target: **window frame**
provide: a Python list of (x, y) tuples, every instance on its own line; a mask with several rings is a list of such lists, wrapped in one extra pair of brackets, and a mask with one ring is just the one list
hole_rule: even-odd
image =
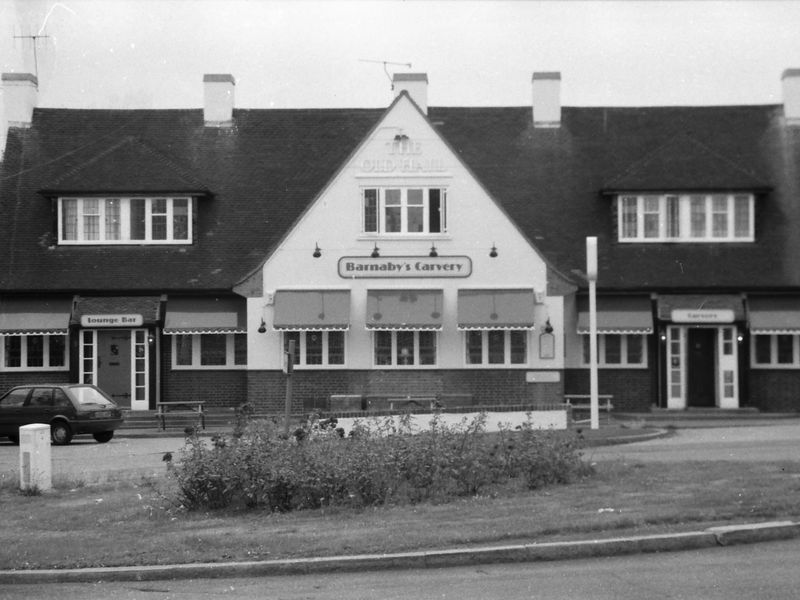
[[(750, 347), (750, 357), (751, 368), (758, 369), (781, 369), (788, 370), (800, 368), (800, 334), (792, 333), (773, 333), (771, 334), (751, 334)], [(779, 357), (778, 346), (779, 338), (783, 336), (792, 337), (792, 362), (778, 362)], [(758, 360), (757, 345), (758, 339), (769, 338), (770, 350), (770, 358), (769, 362), (762, 362)]]
[[(247, 341), (247, 335), (243, 333), (188, 333), (186, 334), (173, 334), (171, 344), (171, 369), (176, 370), (240, 370), (247, 369), (248, 364)], [(202, 341), (203, 336), (225, 337), (225, 364), (203, 364)], [(192, 340), (190, 352), (191, 364), (178, 364), (178, 340), (184, 338)], [(237, 362), (237, 339), (244, 344), (244, 362)]]
[[(647, 369), (649, 360), (648, 355), (647, 334), (598, 334), (597, 354), (598, 356), (598, 367), (606, 369)], [(607, 346), (606, 342), (609, 337), (619, 338), (620, 346), (620, 363), (607, 362)], [(628, 342), (629, 338), (639, 338), (641, 341), (641, 362), (636, 363), (629, 361), (630, 355), (628, 348)], [(589, 355), (589, 335), (581, 334), (581, 367), (590, 367), (588, 355)]]
[[(415, 236), (434, 236), (447, 234), (447, 187), (436, 185), (403, 185), (391, 186), (387, 185), (379, 186), (371, 185), (361, 187), (361, 233), (366, 235), (410, 237)], [(389, 207), (399, 210), (400, 222), (399, 231), (387, 231), (387, 211)], [(422, 209), (422, 231), (408, 231), (411, 211), (418, 208)], [(433, 220), (434, 202), (438, 202), (438, 231), (431, 231), (431, 225)], [(422, 191), (422, 204), (409, 202), (410, 192), (418, 190)], [(397, 203), (387, 203), (388, 192), (399, 192), (399, 199)], [(432, 192), (438, 192), (438, 199), (434, 200)]]
[[(476, 329), (462, 332), (463, 362), (464, 366), (468, 368), (528, 368), (530, 360), (531, 340), (530, 331), (525, 329), (504, 329), (480, 330)], [(490, 362), (490, 342), (491, 334), (503, 333), (503, 362)], [(520, 362), (512, 362), (512, 337), (514, 333), (521, 334), (524, 341), (524, 360)], [(481, 357), (480, 362), (470, 362), (470, 337), (481, 333)]]
[[(189, 245), (193, 243), (194, 231), (195, 204), (192, 197), (179, 195), (141, 196), (66, 196), (58, 197), (57, 234), (59, 245)], [(144, 232), (141, 238), (135, 237), (133, 204), (144, 200)], [(68, 203), (75, 208), (74, 221), (75, 239), (68, 239), (66, 217)], [(87, 238), (86, 217), (96, 218), (97, 223), (97, 238)], [(154, 238), (155, 222), (163, 218), (165, 238)], [(175, 232), (184, 229), (182, 223), (179, 228), (177, 219), (186, 220), (186, 238), (175, 238)], [(89, 214), (83, 210), (88, 200), (88, 205), (98, 203), (97, 213)], [(111, 236), (109, 227), (114, 221), (108, 218), (115, 212), (118, 220)], [(165, 201), (165, 211), (156, 210), (156, 204)], [(185, 203), (185, 213), (183, 206), (179, 203)]]
[[(431, 369), (438, 368), (439, 360), (439, 331), (427, 329), (419, 330), (374, 330), (372, 333), (372, 366), (384, 369)], [(413, 333), (413, 346), (412, 350), (413, 362), (409, 364), (398, 364), (398, 335)], [(426, 364), (420, 364), (420, 343), (419, 338), (421, 334), (432, 334), (433, 344), (434, 359), (432, 363)], [(391, 363), (387, 364), (378, 362), (378, 343), (379, 337), (388, 333), (391, 337), (390, 344), (390, 351)]]
[[(620, 243), (731, 243), (755, 241), (755, 195), (751, 193), (688, 193), (638, 194), (633, 193), (616, 195), (617, 229), (617, 238)], [(652, 222), (653, 214), (656, 220), (656, 233), (652, 235), (652, 229), (646, 229), (646, 223)], [(647, 206), (657, 200), (657, 209)], [(698, 225), (702, 225), (702, 234), (698, 230)], [(719, 203), (725, 200), (724, 207)]]
[[(68, 371), (70, 362), (69, 350), (69, 342), (68, 335), (64, 334), (27, 334), (25, 335), (0, 335), (0, 367), (0, 371), (11, 372), (34, 371), (46, 371), (50, 372), (55, 371)], [(28, 344), (29, 337), (43, 337), (43, 343), (42, 356), (43, 366), (28, 366), (29, 359)], [(20, 366), (7, 366), (6, 343), (8, 339), (20, 339)], [(63, 338), (63, 356), (61, 365), (51, 365), (50, 353), (51, 349), (50, 338), (59, 337)]]
[[(340, 369), (347, 368), (348, 347), (346, 331), (340, 330), (304, 330), (300, 331), (283, 331), (281, 338), (283, 352), (288, 352), (288, 343), (290, 336), (297, 336), (299, 342), (295, 347), (295, 360), (293, 368), (306, 369)], [(309, 334), (322, 334), (322, 340), (321, 351), (322, 362), (318, 364), (314, 363), (308, 363), (308, 338)], [(337, 334), (341, 335), (342, 349), (342, 363), (334, 363), (330, 362), (331, 355), (330, 338), (330, 334)]]

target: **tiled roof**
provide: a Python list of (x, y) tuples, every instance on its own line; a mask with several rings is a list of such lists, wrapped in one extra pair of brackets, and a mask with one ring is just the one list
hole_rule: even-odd
[[(233, 128), (204, 128), (202, 110), (136, 110), (128, 111), (36, 109), (31, 129), (11, 130), (0, 180), (0, 212), (4, 220), (0, 242), (0, 289), (20, 291), (60, 290), (93, 293), (128, 290), (132, 293), (226, 291), (259, 265), (385, 112), (377, 109), (287, 110), (235, 110)], [(563, 108), (561, 128), (533, 129), (530, 107), (480, 108), (429, 108), (429, 120), (521, 230), (558, 270), (583, 284), (586, 235), (598, 236), (600, 263), (598, 286), (600, 290), (765, 290), (800, 286), (800, 236), (794, 235), (800, 219), (800, 128), (785, 126), (780, 106), (741, 106), (735, 107)], [(176, 185), (186, 192), (211, 192), (199, 211), (195, 244), (188, 246), (59, 246), (54, 243), (54, 204), (39, 191), (164, 191)], [(616, 242), (614, 204), (603, 190), (630, 188), (658, 189), (662, 186), (683, 189), (733, 188), (756, 191), (756, 243), (622, 244)]]

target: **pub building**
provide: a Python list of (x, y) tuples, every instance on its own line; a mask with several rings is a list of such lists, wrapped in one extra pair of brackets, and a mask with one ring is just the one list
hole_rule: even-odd
[(259, 412), (283, 410), (287, 350), (292, 346), (294, 411), (388, 408), (401, 399), (434, 400), (445, 406), (553, 403), (589, 391), (589, 325), (585, 238), (598, 237), (598, 328), (599, 388), (620, 412), (705, 407), (793, 411), (800, 409), (800, 238), (792, 233), (800, 224), (800, 70), (783, 73), (783, 105), (675, 107), (561, 107), (559, 73), (533, 73), (531, 105), (516, 107), (428, 107), (428, 76), (418, 73), (394, 75), (394, 98), (386, 109), (235, 109), (235, 79), (229, 75), (205, 75), (203, 109), (116, 110), (36, 108), (37, 78), (19, 72), (2, 75), (8, 132), (0, 179), (0, 389), (31, 382), (92, 382), (133, 411), (154, 409), (157, 402), (204, 400), (209, 407), (234, 407), (248, 400)]

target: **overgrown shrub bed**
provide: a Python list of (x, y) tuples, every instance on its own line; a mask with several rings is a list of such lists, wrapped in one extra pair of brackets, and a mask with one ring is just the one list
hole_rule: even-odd
[(410, 420), (375, 419), (359, 422), (347, 438), (332, 424), (321, 428), (315, 418), (287, 437), (273, 420), (255, 420), (240, 424), (230, 437), (218, 436), (210, 442), (198, 437), (189, 437), (180, 460), (172, 471), (177, 483), (180, 504), (189, 510), (222, 508), (233, 506), (284, 511), (339, 505), (362, 507), (386, 504), (404, 504), (478, 494), (493, 486), (512, 483), (532, 489), (551, 484), (567, 482), (587, 471), (582, 461), (577, 437), (571, 432), (534, 430), (530, 418), (521, 427), (485, 434), (485, 414), (449, 427), (435, 414), (428, 430), (411, 432)]

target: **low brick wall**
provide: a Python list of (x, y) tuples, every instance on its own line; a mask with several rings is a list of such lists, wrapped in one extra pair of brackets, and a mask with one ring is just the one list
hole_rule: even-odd
[[(610, 394), (614, 396), (612, 401), (615, 411), (645, 412), (650, 410), (651, 406), (657, 402), (656, 390), (652, 381), (652, 375), (650, 369), (598, 369), (598, 388), (600, 394)], [(571, 394), (590, 394), (590, 374), (589, 369), (570, 369), (565, 371), (565, 392)]]
[(766, 412), (793, 412), (800, 411), (800, 370), (785, 370), (751, 369), (749, 375), (749, 405)]

